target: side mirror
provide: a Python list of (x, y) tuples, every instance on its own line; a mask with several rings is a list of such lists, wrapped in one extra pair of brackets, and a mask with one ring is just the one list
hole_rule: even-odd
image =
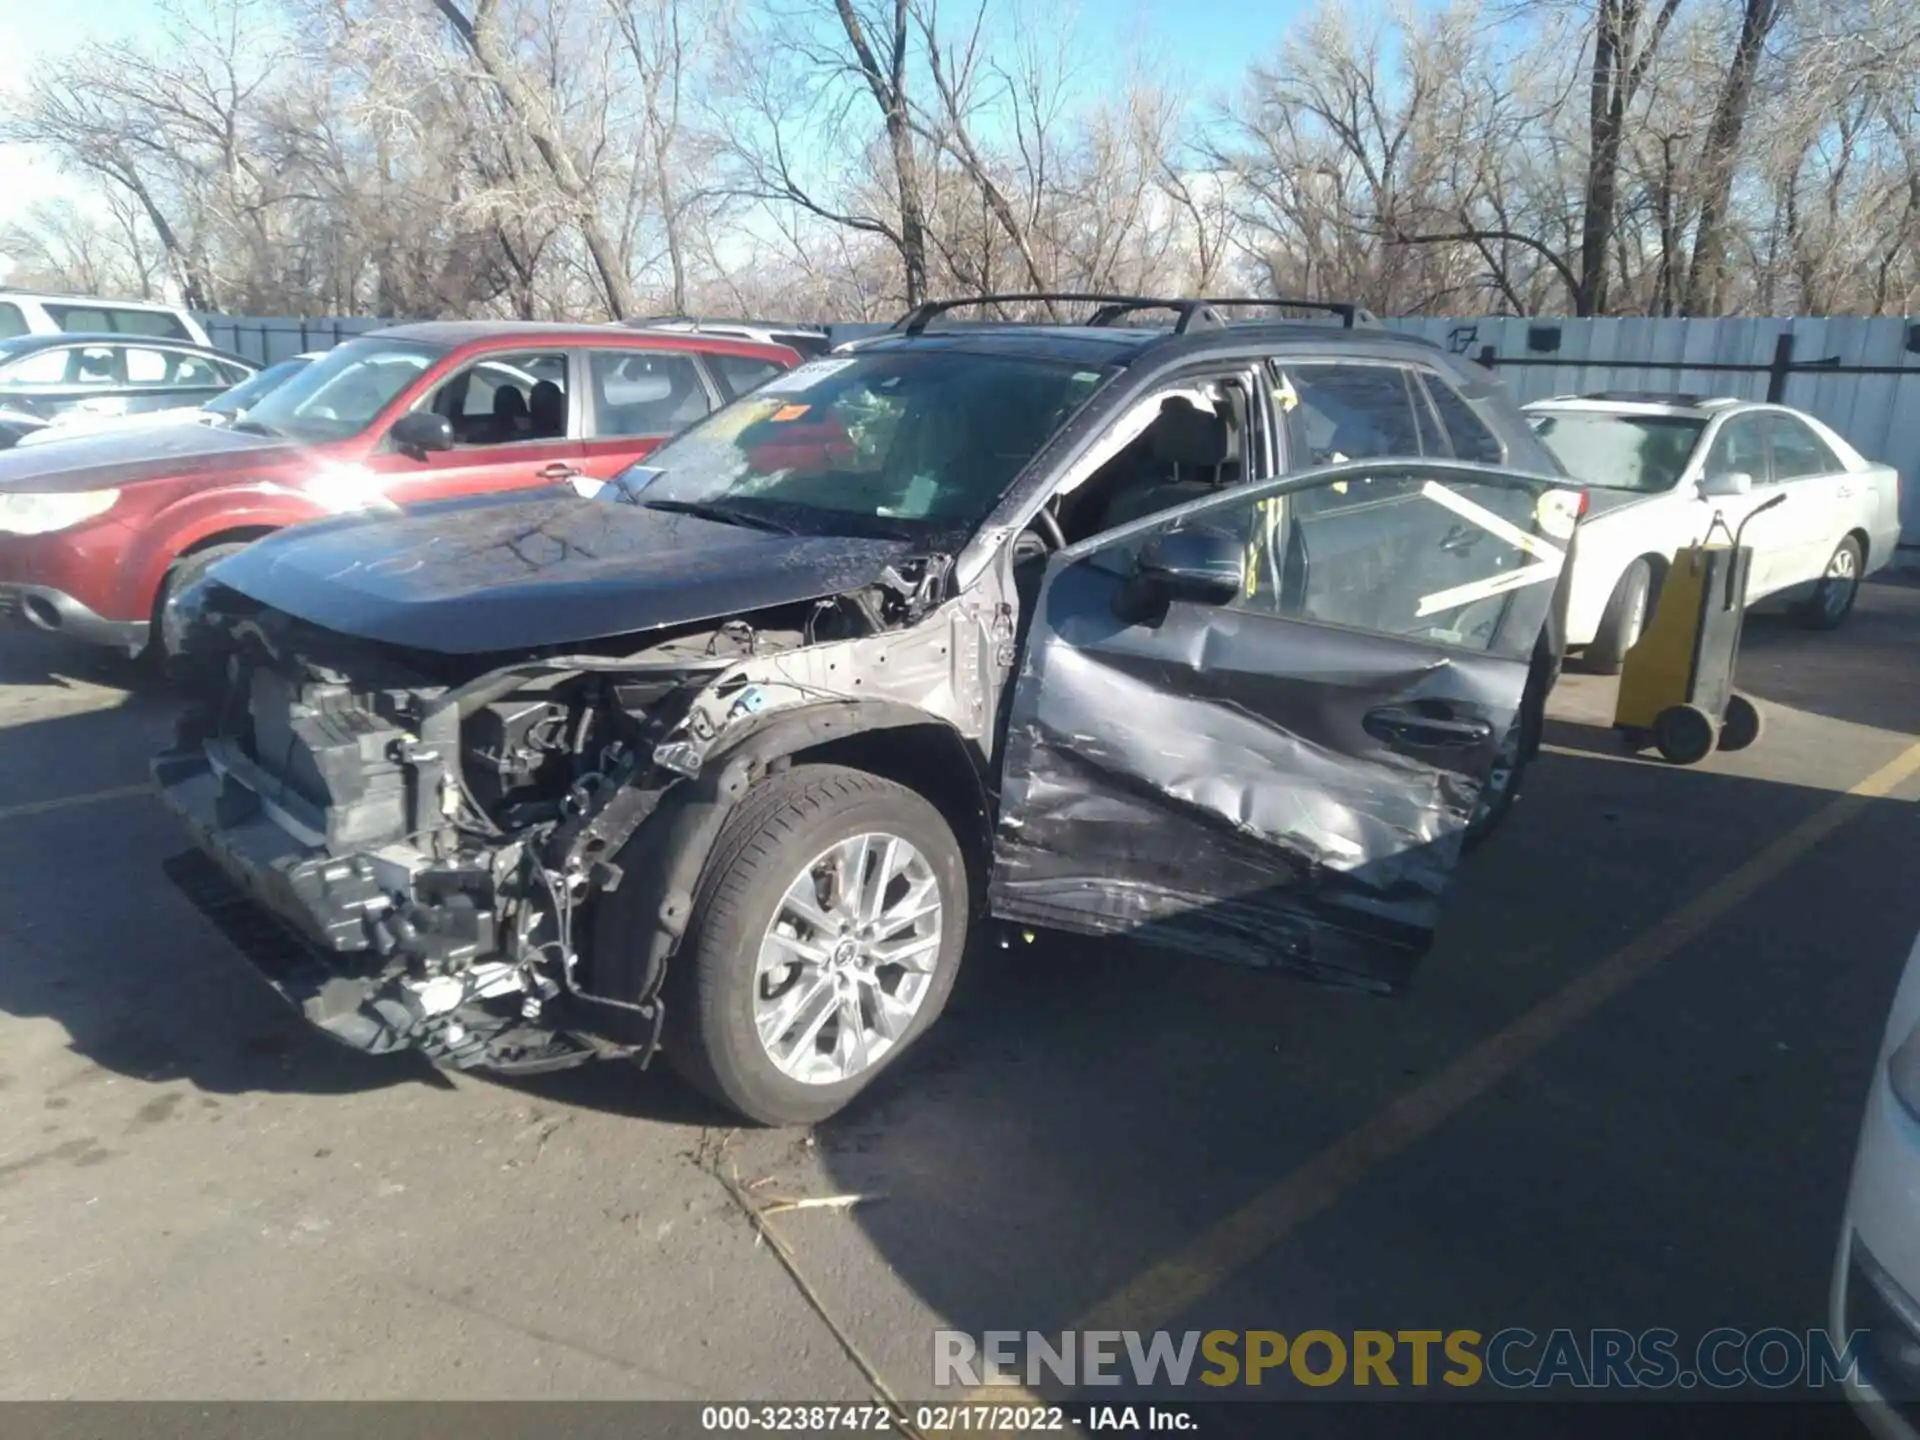
[(456, 444), (451, 422), (446, 416), (427, 411), (415, 411), (402, 416), (390, 427), (389, 436), (393, 444), (404, 453), (419, 457), (431, 452), (452, 450)]
[(1224, 605), (1238, 596), (1244, 586), (1246, 546), (1231, 536), (1215, 530), (1178, 528), (1158, 533), (1145, 543), (1138, 558), (1137, 578), (1168, 599), (1177, 599), (1199, 604)]
[(1699, 493), (1702, 498), (1718, 498), (1743, 496), (1749, 494), (1754, 486), (1752, 476), (1745, 472), (1728, 472), (1705, 477), (1699, 483)]

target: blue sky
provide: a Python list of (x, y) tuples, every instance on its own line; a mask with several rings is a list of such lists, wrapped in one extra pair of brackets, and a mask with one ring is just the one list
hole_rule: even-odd
[[(1077, 32), (1089, 48), (1088, 65), (1096, 69), (1131, 46), (1154, 56), (1205, 95), (1235, 86), (1250, 60), (1272, 54), (1285, 34), (1287, 26), (1309, 8), (1303, 0), (1078, 0)], [(18, 87), (41, 59), (89, 39), (122, 36), (136, 40), (157, 28), (159, 9), (155, 0), (6, 0), (8, 44), (0, 48), (0, 96)], [(0, 145), (0, 224), (4, 224), (34, 202), (76, 189), (45, 157), (18, 146)]]

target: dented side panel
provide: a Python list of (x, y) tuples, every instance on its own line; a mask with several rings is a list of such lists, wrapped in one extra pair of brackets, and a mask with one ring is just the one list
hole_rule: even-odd
[(695, 772), (709, 759), (785, 713), (826, 702), (879, 703), (905, 707), (924, 719), (949, 724), (980, 754), (986, 751), (1002, 677), (993, 670), (992, 606), (978, 593), (943, 605), (904, 629), (747, 658), (721, 672), (700, 692), (682, 723), (655, 754), (660, 763)]
[[(1435, 701), (1504, 737), (1523, 699), (1527, 661), (1241, 611), (1175, 601), (1157, 627), (1117, 619), (1114, 601), (1125, 581), (1087, 557), (1058, 567), (1046, 587), (1010, 715), (991, 902), (1002, 917), (1093, 933), (1123, 934), (1212, 957), (1383, 990), (1402, 985), (1426, 947), (1497, 739), (1470, 748), (1414, 751), (1381, 743), (1362, 725), (1369, 710)], [(1544, 614), (1544, 593), (1526, 608)]]

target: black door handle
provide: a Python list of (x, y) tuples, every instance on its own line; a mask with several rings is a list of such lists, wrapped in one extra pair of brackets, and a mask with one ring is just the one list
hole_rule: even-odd
[(1371, 736), (1386, 743), (1429, 748), (1459, 748), (1487, 743), (1493, 737), (1493, 726), (1487, 720), (1475, 719), (1466, 720), (1430, 714), (1398, 706), (1387, 706), (1368, 711), (1362, 719), (1363, 729)]
[(536, 472), (539, 478), (555, 481), (567, 480), (579, 475), (583, 472), (578, 468), (564, 462), (553, 462)]

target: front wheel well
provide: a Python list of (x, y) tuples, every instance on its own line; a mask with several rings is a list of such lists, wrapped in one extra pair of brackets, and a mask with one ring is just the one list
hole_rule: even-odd
[(177, 554), (173, 563), (214, 547), (235, 544), (248, 544), (274, 533), (281, 527), (271, 526), (248, 526), (214, 533), (203, 537), (191, 543)]
[(1869, 537), (1863, 529), (1856, 527), (1847, 532), (1847, 538), (1854, 539), (1861, 553), (1861, 572), (1865, 573), (1867, 563), (1871, 554)]
[(868, 730), (828, 740), (785, 757), (793, 764), (830, 764), (863, 771), (892, 780), (914, 791), (934, 805), (952, 829), (966, 859), (977, 909), (983, 902), (991, 858), (991, 809), (986, 787), (973, 756), (960, 736), (948, 726), (930, 722)]

